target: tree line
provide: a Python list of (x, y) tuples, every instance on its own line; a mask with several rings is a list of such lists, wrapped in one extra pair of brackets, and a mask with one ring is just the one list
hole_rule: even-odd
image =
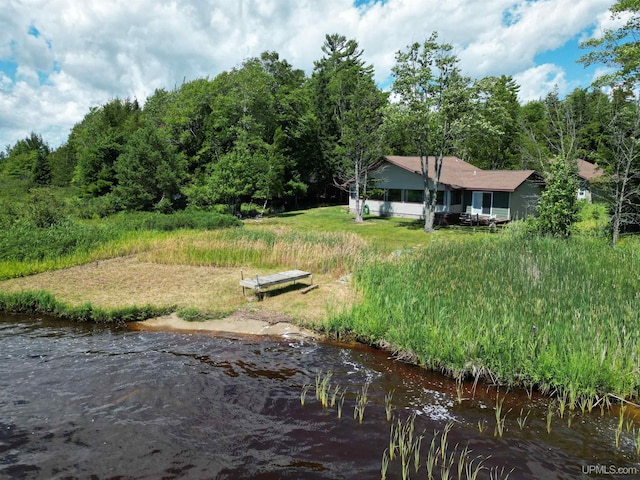
[[(620, 67), (621, 77), (607, 77), (607, 90), (601, 84), (575, 90), (562, 99), (556, 90), (523, 105), (518, 102), (519, 85), (508, 75), (471, 79), (463, 74), (451, 46), (438, 41), (436, 32), (421, 43), (410, 45), (396, 54), (392, 85), (387, 92), (374, 83), (374, 66), (366, 64), (357, 41), (338, 34), (327, 35), (310, 77), (273, 52), (266, 52), (212, 78), (199, 78), (168, 89), (157, 89), (141, 106), (137, 100), (116, 98), (91, 110), (73, 127), (66, 142), (54, 150), (35, 132), (0, 153), (0, 177), (28, 188), (35, 186), (75, 186), (85, 206), (96, 214), (105, 215), (123, 210), (175, 211), (186, 207), (205, 208), (223, 204), (233, 211), (247, 203), (283, 208), (343, 201), (345, 181), (354, 181), (358, 197), (367, 198), (367, 167), (382, 154), (419, 155), (426, 161), (453, 154), (483, 169), (534, 169), (547, 173), (550, 159), (559, 158), (569, 162), (579, 157), (602, 166), (612, 183), (621, 182), (625, 174), (627, 193), (616, 208), (627, 209), (637, 202), (638, 175), (628, 173), (640, 170), (633, 140), (638, 133), (639, 113), (635, 85), (636, 66), (628, 66), (626, 51), (617, 55), (614, 46), (602, 44), (620, 39), (610, 32), (599, 44), (592, 42), (585, 46), (594, 50), (580, 60), (586, 64), (601, 62)], [(435, 192), (425, 188), (427, 206), (435, 201)], [(606, 192), (616, 194), (614, 184)], [(626, 168), (619, 160), (626, 155)]]

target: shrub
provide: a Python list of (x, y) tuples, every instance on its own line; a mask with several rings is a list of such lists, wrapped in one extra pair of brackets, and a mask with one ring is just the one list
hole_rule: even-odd
[(147, 230), (170, 231), (181, 229), (210, 230), (238, 226), (243, 225), (238, 219), (230, 215), (196, 210), (185, 210), (170, 214), (166, 214), (154, 212), (138, 212), (118, 214), (110, 220), (121, 228), (129, 230)]

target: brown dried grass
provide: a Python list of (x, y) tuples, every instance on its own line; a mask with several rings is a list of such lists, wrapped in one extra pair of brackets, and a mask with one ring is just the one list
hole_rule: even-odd
[[(321, 286), (303, 296), (297, 289), (287, 286), (267, 293), (264, 301), (258, 301), (249, 290), (245, 298), (239, 285), (241, 268), (215, 267), (157, 263), (146, 260), (147, 255), (141, 254), (88, 263), (80, 266), (2, 281), (0, 287), (3, 291), (44, 290), (51, 292), (58, 300), (74, 305), (89, 303), (98, 307), (109, 308), (136, 305), (172, 306), (175, 310), (194, 309), (216, 318), (230, 314), (240, 309), (245, 312), (268, 315), (282, 314), (302, 324), (321, 326), (327, 315), (327, 308), (338, 308), (353, 301), (354, 297), (350, 284), (338, 281), (332, 274), (314, 275), (314, 282)], [(254, 276), (255, 269), (250, 270), (245, 267), (245, 271)]]

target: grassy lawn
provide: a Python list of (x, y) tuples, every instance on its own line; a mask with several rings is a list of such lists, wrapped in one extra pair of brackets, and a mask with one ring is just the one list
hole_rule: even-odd
[(354, 215), (348, 213), (346, 207), (340, 206), (333, 206), (285, 213), (279, 216), (256, 220), (250, 220), (245, 223), (248, 228), (285, 226), (300, 231), (341, 232), (355, 233), (366, 241), (369, 246), (382, 253), (387, 253), (397, 250), (413, 248), (419, 246), (425, 246), (432, 242), (444, 239), (467, 238), (471, 236), (483, 236), (491, 234), (487, 228), (452, 227), (437, 229), (436, 234), (426, 235), (423, 230), (425, 221), (399, 218), (365, 216), (365, 223), (359, 224), (354, 223)]

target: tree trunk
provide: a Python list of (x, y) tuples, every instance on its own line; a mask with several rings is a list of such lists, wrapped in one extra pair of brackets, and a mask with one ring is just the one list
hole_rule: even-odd
[(424, 233), (431, 233), (435, 232), (436, 205), (437, 205), (437, 190), (433, 192), (433, 193), (429, 191), (425, 192), (425, 196), (428, 200), (425, 201), (425, 218)]
[(356, 197), (355, 210), (356, 210), (355, 215), (355, 223), (364, 223), (363, 216), (364, 202), (361, 200), (360, 195), (361, 186), (360, 185), (360, 171), (359, 167), (358, 162), (355, 162), (355, 193)]
[(613, 217), (612, 220), (612, 244), (614, 247), (617, 243), (619, 238), (620, 222), (620, 216), (619, 212), (616, 212)]

